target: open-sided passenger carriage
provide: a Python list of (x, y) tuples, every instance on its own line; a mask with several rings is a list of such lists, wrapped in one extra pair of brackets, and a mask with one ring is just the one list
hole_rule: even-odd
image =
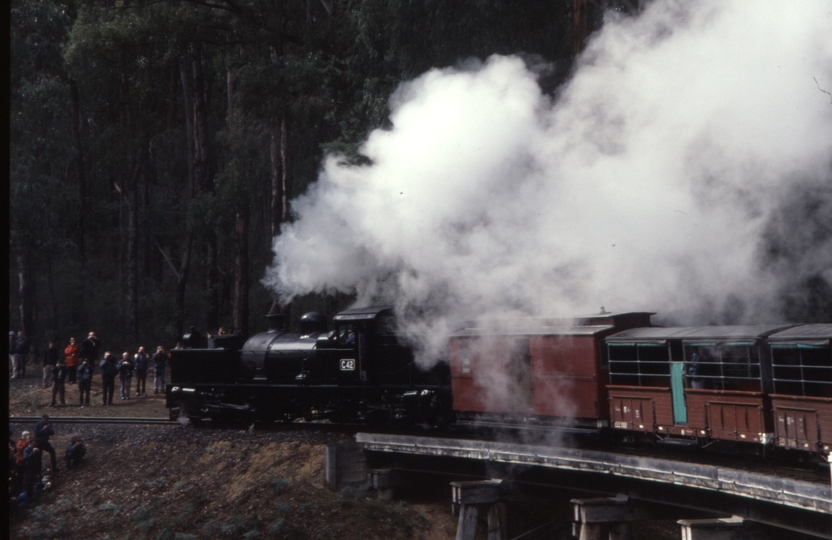
[(776, 444), (782, 447), (829, 454), (832, 442), (832, 324), (807, 324), (794, 327), (771, 335), (768, 339), (771, 349), (773, 380), (771, 404), (773, 410)]
[(749, 326), (644, 328), (630, 330), (611, 336), (606, 340), (610, 362), (610, 383), (609, 387), (611, 423), (614, 428), (652, 433), (664, 436), (694, 437), (702, 441), (722, 440), (768, 444), (773, 440), (774, 432), (769, 395), (773, 389), (770, 350), (766, 338), (788, 326), (757, 325)]

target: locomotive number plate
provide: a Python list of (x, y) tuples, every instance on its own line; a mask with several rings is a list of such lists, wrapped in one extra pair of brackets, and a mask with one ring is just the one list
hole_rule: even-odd
[(340, 371), (355, 371), (355, 359), (340, 359)]

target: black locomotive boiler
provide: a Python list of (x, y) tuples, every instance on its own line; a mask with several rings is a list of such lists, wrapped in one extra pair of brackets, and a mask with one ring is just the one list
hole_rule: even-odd
[(423, 370), (415, 362), (412, 350), (397, 332), (392, 307), (371, 307), (343, 311), (333, 318), (333, 329), (328, 331), (326, 318), (318, 313), (308, 313), (301, 317), (299, 334), (273, 329), (250, 337), (243, 345), (237, 336), (215, 336), (206, 345), (194, 343), (196, 336), (189, 336), (192, 347), (171, 350), (171, 382), (168, 386), (167, 402), (172, 418), (185, 416), (195, 423), (206, 418), (216, 421), (228, 420), (283, 421), (290, 422), (296, 419), (387, 424), (421, 424), (434, 427), (451, 420), (450, 371), (446, 362), (440, 362), (429, 370)]

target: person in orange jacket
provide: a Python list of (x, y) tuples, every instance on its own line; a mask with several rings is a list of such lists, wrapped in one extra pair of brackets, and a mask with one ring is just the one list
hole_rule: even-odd
[(70, 338), (70, 344), (64, 349), (66, 367), (68, 368), (68, 384), (75, 384), (77, 379), (77, 368), (80, 363), (79, 358), (79, 346), (76, 342), (75, 338)]

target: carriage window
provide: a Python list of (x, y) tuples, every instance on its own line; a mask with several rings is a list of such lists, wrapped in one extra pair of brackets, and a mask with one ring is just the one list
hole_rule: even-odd
[(832, 397), (832, 356), (829, 345), (790, 344), (772, 344), (772, 365), (774, 384), (774, 393), (815, 397)]
[(754, 342), (734, 342), (732, 343), (685, 343), (684, 350), (686, 387), (698, 389), (761, 391), (761, 380), (759, 348)]
[(667, 345), (663, 343), (608, 343), (608, 353), (611, 384), (627, 386), (662, 386), (670, 384), (668, 378), (670, 374), (669, 353)]

